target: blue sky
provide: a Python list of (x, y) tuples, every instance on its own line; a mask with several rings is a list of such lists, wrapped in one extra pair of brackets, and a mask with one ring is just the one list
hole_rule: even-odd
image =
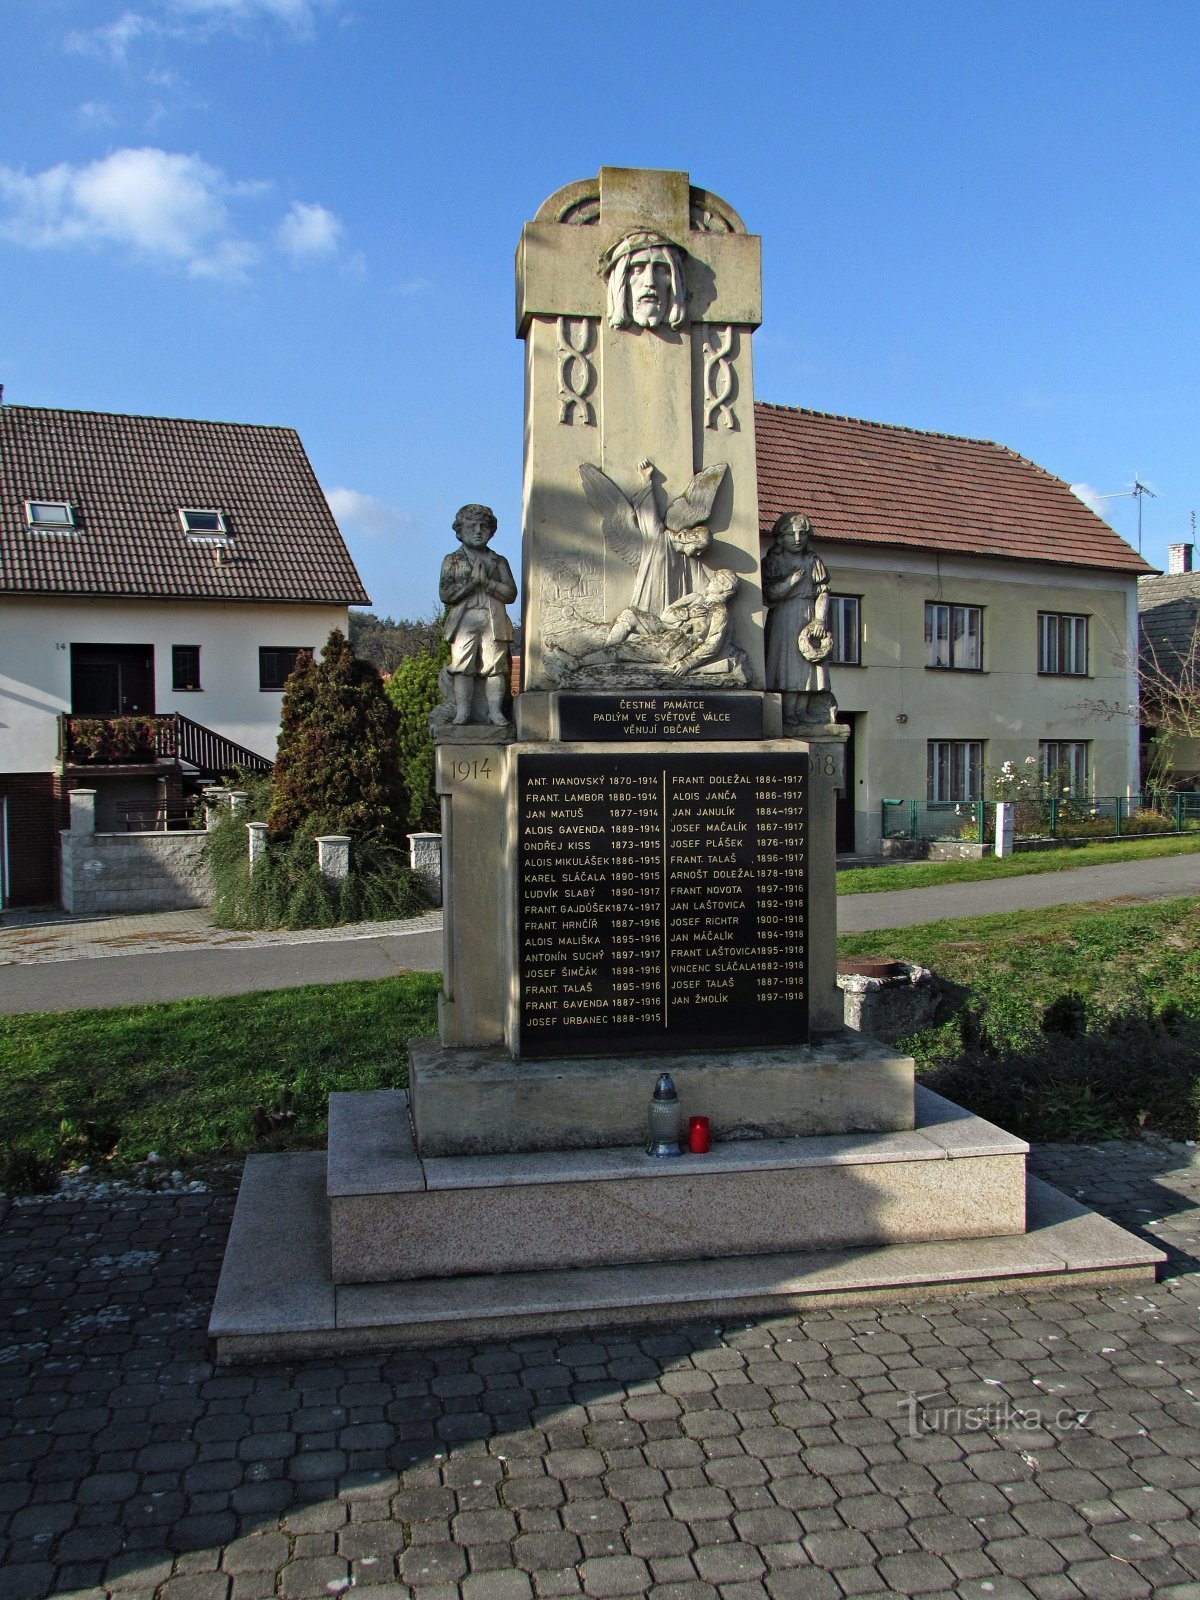
[[(1112, 494), (1140, 475), (1159, 495), (1144, 502), (1144, 553), (1159, 565), (1200, 507), (1197, 76), (1200, 10), (1193, 0), (888, 0), (646, 4), (412, 4), (407, 0), (1, 0), (5, 93), (0, 106), (0, 375), (8, 402), (293, 425), (299, 430), (380, 613), (428, 615), (457, 505), (487, 500), (501, 518), (496, 548), (519, 555), (522, 376), (512, 320), (512, 257), (521, 225), (553, 189), (609, 165), (677, 167), (727, 199), (764, 241), (764, 323), (754, 342), (757, 398), (1001, 441), (1069, 481)], [(1137, 538), (1134, 501), (1106, 499), (1102, 514), (1127, 538)]]

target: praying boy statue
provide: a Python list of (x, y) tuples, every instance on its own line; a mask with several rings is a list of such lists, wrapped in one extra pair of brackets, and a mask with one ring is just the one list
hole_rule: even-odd
[(508, 687), (512, 625), (504, 608), (517, 597), (517, 587), (506, 558), (486, 548), (497, 528), (497, 520), (490, 507), (470, 503), (459, 510), (452, 525), (462, 548), (447, 555), (442, 564), (439, 588), (440, 599), (449, 608), (442, 633), (452, 649), (448, 670), (453, 688), (455, 726), (471, 723), (476, 682), (485, 686), (488, 724), (505, 725), (504, 703)]

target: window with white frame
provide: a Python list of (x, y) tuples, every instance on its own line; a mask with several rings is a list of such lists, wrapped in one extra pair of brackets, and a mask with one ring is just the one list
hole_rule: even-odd
[(1038, 673), (1045, 675), (1063, 675), (1086, 676), (1088, 672), (1088, 617), (1084, 615), (1038, 612)]
[(976, 801), (982, 797), (983, 741), (973, 740), (932, 740), (927, 745), (927, 795), (930, 803), (955, 803)]
[(67, 502), (40, 500), (25, 501), (27, 524), (31, 530), (66, 532), (73, 531), (76, 525), (73, 507)]
[(225, 535), (228, 531), (222, 510), (210, 508), (181, 508), (179, 512), (185, 533), (193, 534)]
[(861, 617), (859, 597), (830, 594), (827, 619), (833, 642), (831, 661), (843, 665), (861, 665)]
[(1060, 795), (1065, 791), (1072, 797), (1083, 797), (1089, 793), (1089, 745), (1087, 741), (1040, 741), (1039, 746), (1039, 763), (1042, 779), (1050, 788), (1052, 795)]
[(926, 665), (931, 668), (982, 671), (982, 607), (947, 603), (926, 602), (925, 607), (925, 629)]

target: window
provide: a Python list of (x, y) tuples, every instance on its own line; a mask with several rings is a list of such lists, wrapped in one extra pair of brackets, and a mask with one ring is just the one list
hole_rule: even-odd
[(313, 654), (312, 647), (261, 647), (259, 651), (260, 665), (260, 690), (282, 690), (295, 667), (298, 656), (302, 653)]
[(228, 532), (224, 515), (219, 509), (181, 508), (179, 512), (185, 533), (193, 534), (215, 534), (222, 535)]
[(1039, 746), (1039, 764), (1043, 781), (1049, 786), (1052, 797), (1060, 797), (1065, 790), (1071, 797), (1082, 797), (1088, 794), (1089, 744), (1085, 741), (1040, 741)]
[(860, 640), (861, 636), (860, 619), (860, 597), (835, 595), (829, 595), (828, 624), (833, 639), (832, 662), (844, 665), (861, 665)]
[(926, 602), (925, 610), (926, 665), (931, 668), (969, 670), (982, 670), (982, 608), (974, 606)]
[(1051, 613), (1038, 613), (1038, 673), (1049, 675), (1071, 675), (1086, 676), (1088, 671), (1088, 616)]
[(193, 645), (174, 645), (172, 649), (172, 687), (174, 692), (191, 692), (200, 690), (200, 647)]
[(76, 525), (73, 508), (69, 503), (53, 501), (25, 501), (28, 527), (36, 531), (73, 531)]
[(982, 797), (982, 741), (940, 740), (929, 742), (927, 762), (928, 798), (931, 803), (951, 803), (976, 801)]

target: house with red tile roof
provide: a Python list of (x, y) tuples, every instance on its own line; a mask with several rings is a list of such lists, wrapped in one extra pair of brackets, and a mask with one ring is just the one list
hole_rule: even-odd
[(98, 829), (117, 830), (129, 815), (157, 811), (217, 776), (244, 767), (267, 770), (275, 751), (284, 682), (300, 649), (319, 650), (333, 627), (347, 629), (350, 604), (370, 603), (297, 434), (286, 428), (2, 405), (0, 423), (0, 904), (36, 904), (56, 899), (55, 845), (71, 788), (95, 788)]
[(814, 524), (813, 544), (830, 571), (835, 658), (831, 670), (840, 719), (851, 727), (845, 800), (839, 814), (839, 850), (878, 850), (885, 798), (947, 809), (984, 796), (987, 777), (1008, 761), (1021, 769), (1031, 755), (1039, 771), (1060, 777), (1076, 794), (1129, 796), (1139, 787), (1138, 732), (1133, 720), (1104, 721), (1085, 710), (1086, 703), (1137, 700), (1138, 578), (1155, 570), (1054, 476), (1002, 445), (760, 402), (755, 407), (759, 508), (764, 541), (781, 512), (803, 511)]

